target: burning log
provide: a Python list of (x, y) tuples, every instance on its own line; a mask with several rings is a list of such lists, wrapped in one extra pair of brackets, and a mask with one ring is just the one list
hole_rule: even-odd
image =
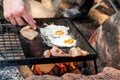
[[(33, 65), (31, 69), (34, 73), (34, 74), (39, 75), (47, 74), (60, 76), (61, 75), (68, 71), (69, 70), (70, 71), (75, 70), (76, 69), (75, 65), (78, 65), (76, 63), (72, 62), (68, 62), (66, 63), (62, 63), (48, 64), (41, 64)], [(68, 69), (68, 68), (69, 68), (70, 69)]]
[[(66, 63), (62, 63), (48, 64), (40, 64), (34, 65), (32, 66), (32, 70), (35, 74), (40, 75), (45, 74), (60, 75), (68, 71), (68, 70), (71, 71), (75, 69), (76, 69), (77, 62), (64, 62)], [(71, 57), (69, 56), (74, 57), (76, 56), (71, 56), (71, 55), (66, 53), (60, 49), (54, 46), (53, 47), (53, 48), (49, 50), (44, 51), (44, 54), (42, 54), (46, 57), (55, 56), (59, 57), (57, 56), (64, 56)], [(78, 54), (79, 53), (81, 53), (81, 51), (80, 52), (79, 50), (82, 50), (79, 48), (78, 47), (74, 49), (77, 49), (78, 49)], [(84, 53), (80, 54), (83, 56), (88, 55), (86, 54), (82, 54)], [(74, 51), (73, 49), (72, 53), (73, 55)], [(81, 55), (76, 55), (79, 56)]]
[(42, 75), (42, 73), (49, 73), (55, 66), (55, 64), (37, 64), (39, 65), (34, 65), (32, 66), (32, 70), (35, 74)]
[(27, 65), (23, 66), (19, 66), (18, 68), (22, 76), (25, 78), (29, 77), (34, 75), (34, 74), (31, 70)]

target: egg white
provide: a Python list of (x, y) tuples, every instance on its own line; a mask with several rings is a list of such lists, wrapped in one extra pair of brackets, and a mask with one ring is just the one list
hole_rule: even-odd
[[(65, 27), (65, 26), (50, 24), (52, 25), (48, 25), (44, 28), (40, 28), (40, 30), (43, 35), (49, 37), (47, 36), (55, 37), (59, 37), (65, 35), (69, 34), (68, 33), (69, 27)], [(62, 35), (56, 34), (57, 31), (59, 31), (63, 33)]]

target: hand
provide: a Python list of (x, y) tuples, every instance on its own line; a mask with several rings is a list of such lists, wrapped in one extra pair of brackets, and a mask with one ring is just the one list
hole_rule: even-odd
[(34, 29), (36, 29), (35, 21), (30, 13), (30, 12), (27, 6), (23, 0), (3, 0), (3, 6), (4, 12), (4, 16), (7, 21), (9, 21), (14, 25), (18, 24), (19, 25), (24, 25), (25, 24), (24, 20)]

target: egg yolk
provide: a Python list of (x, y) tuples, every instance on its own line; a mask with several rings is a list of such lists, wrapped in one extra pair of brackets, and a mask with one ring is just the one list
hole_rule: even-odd
[(71, 44), (75, 41), (72, 39), (68, 39), (63, 42), (66, 44)]
[(63, 31), (59, 30), (54, 33), (57, 35), (63, 35), (65, 33)]

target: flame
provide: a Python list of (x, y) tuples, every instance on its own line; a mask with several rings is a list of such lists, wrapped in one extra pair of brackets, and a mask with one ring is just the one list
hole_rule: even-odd
[[(69, 68), (69, 70), (73, 70), (77, 67), (74, 66), (74, 62), (67, 62), (65, 63), (56, 63), (55, 65), (59, 67), (60, 71), (59, 75), (60, 74), (62, 74), (66, 72), (67, 71), (67, 67), (66, 66), (70, 67)], [(41, 71), (40, 66), (42, 64), (36, 64), (38, 65), (33, 65), (31, 69), (34, 73), (38, 75), (42, 75), (43, 72)], [(52, 74), (51, 70), (50, 72), (47, 73)]]
[(66, 66), (62, 63), (56, 63), (56, 64), (60, 69), (60, 74), (61, 74), (67, 71)]
[(31, 69), (35, 74), (41, 75), (42, 73), (39, 67), (39, 65), (33, 65)]
[(75, 68), (76, 62), (66, 62), (66, 65), (68, 65), (70, 70), (74, 70), (76, 67)]
[[(60, 73), (58, 74), (62, 74), (66, 72), (68, 68), (68, 70), (74, 70), (76, 67), (75, 68), (76, 62), (66, 62), (64, 63), (55, 63), (54, 66), (56, 66), (60, 69)], [(43, 64), (36, 64), (38, 65), (33, 65), (31, 69), (32, 69), (35, 74), (42, 75), (43, 71), (42, 73), (43, 70), (42, 67), (39, 67)], [(54, 67), (50, 68), (50, 66), (46, 65), (43, 66), (46, 67), (46, 68), (45, 69), (47, 74), (54, 74), (52, 71)], [(59, 48), (53, 47), (56, 49), (52, 49), (56, 51), (52, 51), (50, 52), (54, 52), (58, 53), (62, 52)], [(47, 68), (49, 67), (50, 69), (50, 71), (46, 69)], [(47, 53), (50, 53), (48, 50)], [(41, 68), (41, 69), (40, 70), (40, 68)]]

